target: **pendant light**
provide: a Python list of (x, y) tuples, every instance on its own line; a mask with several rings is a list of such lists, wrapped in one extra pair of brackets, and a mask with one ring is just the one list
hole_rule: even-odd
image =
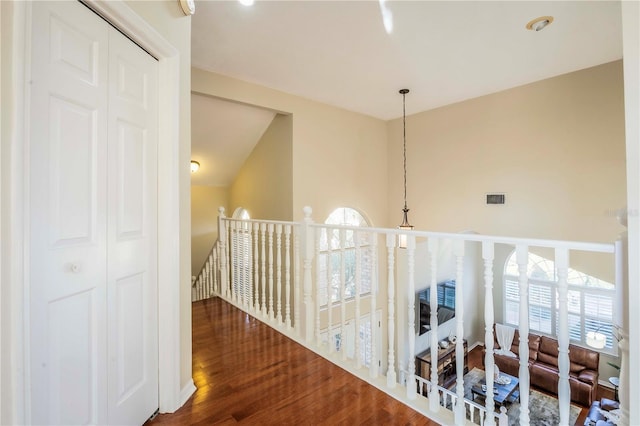
[[(409, 94), (409, 89), (402, 89), (398, 92), (403, 95), (403, 172), (404, 194), (403, 220), (402, 221), (398, 228), (404, 230), (412, 230), (414, 227), (408, 222), (408, 214), (409, 210), (407, 207), (407, 175), (406, 144), (406, 116), (405, 97), (408, 92)], [(407, 248), (407, 234), (399, 234), (399, 248)]]

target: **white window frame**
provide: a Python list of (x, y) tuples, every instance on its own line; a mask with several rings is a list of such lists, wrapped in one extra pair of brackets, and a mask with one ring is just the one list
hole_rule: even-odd
[[(586, 344), (586, 332), (597, 330), (605, 335), (607, 339), (605, 347), (597, 352), (618, 356), (614, 323), (615, 319), (614, 314), (616, 292), (615, 288), (592, 287), (581, 284), (568, 283), (568, 293), (579, 294), (579, 312), (572, 312), (569, 308), (569, 317), (579, 317), (579, 339), (576, 338), (577, 333), (570, 333), (570, 343), (579, 346), (595, 350)], [(533, 332), (552, 337), (557, 338), (558, 318), (559, 313), (558, 306), (558, 285), (554, 262), (550, 260), (542, 259), (552, 265), (553, 275), (552, 280), (537, 279), (529, 278), (529, 316), (531, 320), (531, 307), (537, 307), (550, 310), (550, 331), (542, 330), (530, 321), (529, 328)], [(503, 322), (508, 325), (518, 327), (519, 321), (519, 298), (511, 296), (507, 289), (514, 284), (519, 295), (519, 277), (508, 273), (507, 270), (510, 262), (515, 256), (515, 251), (505, 260), (503, 279)], [(587, 310), (585, 299), (593, 296), (600, 297), (611, 305), (610, 314), (591, 315)], [(550, 304), (538, 303), (531, 289), (542, 288), (549, 289), (550, 297)], [(518, 312), (515, 316), (515, 321), (509, 321), (508, 314), (508, 303), (514, 303)], [(575, 272), (581, 275), (587, 276), (579, 271), (572, 271), (575, 277)], [(538, 256), (529, 252), (529, 256)], [(532, 260), (528, 260), (530, 265)]]
[[(343, 302), (348, 302), (355, 299), (355, 277), (353, 283), (346, 285), (352, 290), (346, 292), (354, 294), (343, 298), (338, 287), (338, 298), (333, 298), (334, 283), (328, 285), (326, 278), (326, 256), (330, 252), (332, 257), (336, 256), (339, 258), (342, 252), (339, 247), (335, 249), (330, 250), (326, 247), (322, 247), (322, 242), (319, 254), (324, 260), (323, 264), (325, 273), (321, 275), (323, 280), (319, 282), (321, 294), (324, 290), (325, 297), (320, 302), (320, 306), (323, 310), (327, 309), (329, 298), (329, 291), (331, 288), (331, 305)], [(371, 226), (369, 220), (358, 210), (348, 207), (340, 207), (333, 210), (324, 223), (329, 226), (342, 226), (361, 227), (365, 228)], [(378, 271), (370, 270), (370, 280), (362, 279), (360, 295), (362, 297), (371, 295), (373, 278)], [(359, 223), (350, 223), (347, 219), (343, 219), (340, 224), (331, 219), (336, 216), (342, 210), (344, 218), (349, 213), (353, 213), (360, 218)], [(367, 239), (360, 247), (362, 257), (371, 250), (371, 246)], [(345, 247), (344, 254), (347, 258), (351, 256), (355, 258), (356, 246)], [(327, 230), (323, 230), (324, 241), (329, 245), (332, 239), (327, 236)], [(357, 231), (347, 230), (346, 233), (354, 233), (355, 238)], [(339, 228), (331, 228), (334, 234), (337, 230), (339, 235)], [(370, 256), (376, 256), (373, 252)]]

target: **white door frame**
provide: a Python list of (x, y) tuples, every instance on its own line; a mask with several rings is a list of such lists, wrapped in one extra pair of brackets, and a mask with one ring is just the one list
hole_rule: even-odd
[[(179, 199), (179, 69), (180, 57), (177, 49), (121, 0), (84, 0), (87, 5), (156, 58), (159, 63), (158, 201), (158, 305), (159, 355), (159, 407), (161, 412), (173, 412), (182, 405), (180, 381), (180, 338)], [(11, 162), (9, 200), (9, 235), (2, 235), (9, 240), (10, 253), (8, 273), (11, 297), (11, 344), (12, 350), (11, 407), (3, 406), (3, 410), (10, 410), (12, 422), (18, 424), (30, 424), (30, 408), (29, 334), (30, 301), (29, 296), (29, 229), (27, 217), (29, 210), (29, 106), (30, 93), (29, 86), (31, 43), (31, 3), (13, 2), (12, 35), (12, 65), (14, 90), (8, 103), (14, 112), (10, 144)]]

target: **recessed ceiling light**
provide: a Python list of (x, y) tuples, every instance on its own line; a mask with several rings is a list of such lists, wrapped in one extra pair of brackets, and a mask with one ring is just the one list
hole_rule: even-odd
[(550, 24), (555, 20), (552, 16), (543, 16), (535, 19), (534, 19), (526, 24), (526, 29), (536, 31), (540, 31)]
[(198, 171), (200, 167), (200, 163), (192, 160), (190, 164), (191, 169), (191, 173), (194, 173)]
[(239, 2), (240, 3), (245, 6), (252, 6), (254, 4), (254, 0), (238, 0)]

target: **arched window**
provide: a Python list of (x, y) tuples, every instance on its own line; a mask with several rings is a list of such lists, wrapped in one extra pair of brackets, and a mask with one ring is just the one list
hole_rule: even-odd
[(248, 220), (250, 219), (250, 215), (248, 211), (241, 207), (237, 207), (232, 216), (233, 219)]
[[(356, 293), (356, 246), (360, 247), (360, 272), (361, 276), (360, 289), (361, 295), (369, 293), (371, 289), (372, 275), (372, 255), (370, 251), (370, 235), (365, 232), (358, 232), (353, 229), (330, 228), (329, 232), (322, 231), (320, 238), (320, 260), (320, 277), (319, 286), (321, 306), (326, 306), (328, 302), (327, 287), (329, 287), (331, 296), (331, 302), (348, 299), (354, 297)], [(366, 227), (370, 226), (364, 216), (354, 209), (346, 207), (342, 207), (334, 210), (325, 221), (325, 224), (352, 227)], [(343, 263), (345, 286), (342, 290), (342, 273)], [(340, 243), (344, 238), (344, 244)], [(329, 280), (330, 285), (326, 286)]]
[[(571, 268), (568, 271), (568, 311), (569, 335), (572, 343), (586, 345), (586, 333), (592, 331), (598, 331), (606, 336), (605, 352), (614, 353), (613, 316), (615, 292), (615, 285)], [(555, 262), (529, 252), (527, 270), (529, 281), (529, 324), (531, 331), (553, 336), (557, 336), (559, 310)], [(519, 274), (515, 251), (505, 262), (504, 277), (504, 323), (514, 326), (519, 326)]]

